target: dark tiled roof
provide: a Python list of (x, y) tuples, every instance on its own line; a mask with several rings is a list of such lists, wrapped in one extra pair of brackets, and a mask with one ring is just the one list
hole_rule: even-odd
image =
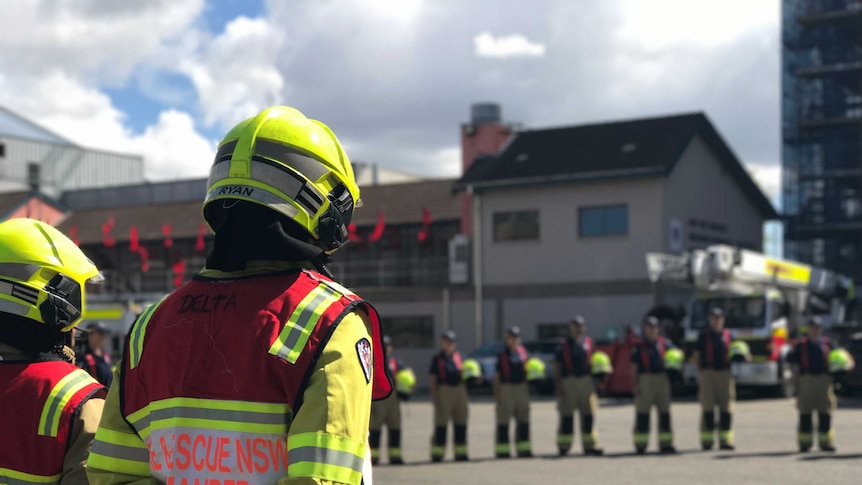
[(700, 135), (747, 195), (767, 218), (778, 218), (776, 211), (745, 170), (742, 165), (703, 113), (692, 113), (665, 117), (566, 127), (522, 131), (496, 156), (477, 160), (457, 183), (458, 190), (472, 185), (478, 190), (507, 186), (647, 175), (669, 175), (694, 135)]
[(371, 186), (361, 188), (361, 198), (364, 205), (355, 211), (353, 221), (358, 226), (375, 225), (378, 211), (383, 210), (386, 224), (395, 224), (418, 223), (422, 221), (422, 209), (427, 208), (430, 213), (432, 220), (461, 220), (461, 199), (459, 195), (453, 195), (455, 179), (446, 179), (406, 183)]
[(0, 220), (24, 203), (29, 198), (31, 193), (28, 191), (16, 191), (18, 192), (0, 193)]
[[(201, 200), (170, 203), (84, 209), (73, 211), (58, 227), (68, 235), (72, 227), (77, 227), (77, 236), (81, 244), (91, 244), (102, 242), (102, 226), (113, 216), (114, 225), (110, 235), (118, 241), (128, 241), (131, 225), (137, 226), (139, 241), (163, 239), (162, 224), (170, 224), (172, 238), (195, 238), (201, 221)], [(453, 194), (453, 179), (400, 184), (372, 186), (362, 188), (363, 207), (355, 212), (354, 222), (359, 226), (372, 226), (376, 223), (378, 210), (383, 209), (386, 224), (420, 223), (422, 219), (422, 209), (427, 206), (433, 221), (450, 220), (460, 220), (460, 196)]]

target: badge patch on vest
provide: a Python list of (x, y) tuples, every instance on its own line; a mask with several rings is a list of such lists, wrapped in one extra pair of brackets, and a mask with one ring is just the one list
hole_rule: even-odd
[(372, 375), (372, 352), (371, 345), (368, 339), (364, 338), (356, 343), (357, 354), (365, 375), (366, 383), (370, 382)]

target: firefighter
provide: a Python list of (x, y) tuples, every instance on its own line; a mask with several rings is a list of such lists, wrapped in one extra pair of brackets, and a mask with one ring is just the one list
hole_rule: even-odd
[(649, 316), (643, 321), (642, 328), (643, 339), (633, 347), (631, 357), (632, 387), (635, 400), (635, 423), (633, 433), (635, 447), (637, 454), (643, 454), (648, 446), (650, 431), (650, 417), (653, 407), (657, 408), (659, 422), (658, 437), (660, 453), (667, 454), (676, 453), (673, 443), (670, 412), (671, 398), (671, 388), (665, 365), (666, 351), (674, 345), (659, 335), (659, 320), (653, 316)]
[(332, 279), (325, 263), (347, 240), (347, 229), (360, 195), (351, 164), (332, 131), (323, 123), (307, 118), (295, 108), (279, 106), (266, 109), (232, 128), (218, 146), (202, 208), (204, 222), (215, 232), (214, 245), (203, 270), (174, 292), (147, 308), (132, 326), (91, 453), (88, 474), (91, 483), (222, 483), (269, 484), (328, 483), (357, 485), (370, 480), (369, 419), (372, 399), (384, 399), (391, 391), (378, 314), (370, 304)]
[(402, 360), (398, 359), (392, 355), (392, 345), (391, 338), (387, 335), (382, 338), (388, 358), (388, 364), (391, 375), (395, 377), (398, 392), (391, 395), (386, 399), (372, 403), (371, 411), (369, 443), (371, 450), (372, 464), (377, 464), (379, 459), (381, 435), (383, 426), (386, 426), (388, 433), (388, 449), (389, 463), (393, 465), (399, 465), (403, 464), (401, 448), (401, 423), (400, 400), (407, 398), (412, 390), (404, 388), (404, 374), (400, 374), (409, 370)]
[(73, 339), (74, 327), (80, 323), (86, 304), (86, 283), (98, 280), (101, 276), (95, 265), (64, 235), (50, 225), (31, 219), (17, 218), (0, 223), (0, 341), (0, 383), (0, 431), (4, 444), (0, 449), (0, 483), (28, 484), (35, 483), (86, 484), (86, 461), (103, 408), (106, 389), (87, 373), (74, 365)]
[(799, 412), (798, 431), (798, 444), (801, 452), (807, 452), (812, 448), (814, 431), (812, 416), (812, 412), (817, 411), (817, 434), (821, 451), (834, 452), (833, 431), (831, 423), (831, 414), (836, 405), (836, 399), (833, 389), (833, 381), (830, 375), (828, 361), (831, 351), (835, 348), (828, 338), (822, 335), (822, 321), (817, 316), (808, 320), (807, 335), (798, 340), (787, 360), (792, 364), (795, 386), (797, 390), (797, 407)]
[(516, 426), (516, 451), (518, 457), (532, 457), (530, 441), (530, 414), (529, 391), (526, 366), (528, 359), (527, 351), (521, 344), (521, 333), (519, 327), (513, 326), (508, 329), (504, 337), (505, 346), (498, 356), (493, 384), (496, 407), (497, 434), (495, 448), (495, 454), (497, 458), (510, 458), (510, 445), (509, 428), (511, 419), (515, 418)]
[(454, 425), (454, 453), (456, 461), (469, 461), (467, 442), (468, 399), (465, 381), (465, 377), (462, 373), (462, 359), (460, 354), (456, 349), (456, 333), (450, 330), (443, 333), (440, 339), (440, 351), (432, 360), (429, 372), (431, 397), (434, 408), (434, 432), (431, 445), (431, 454), (432, 462), (440, 462), (444, 459), (447, 443), (447, 430), (450, 420)]
[(700, 429), (702, 449), (709, 450), (714, 446), (715, 432), (715, 407), (719, 410), (718, 430), (720, 449), (730, 451), (735, 450), (732, 427), (732, 415), (735, 398), (735, 383), (730, 371), (729, 358), (731, 339), (729, 330), (724, 327), (724, 311), (718, 307), (711, 307), (708, 313), (708, 325), (699, 335), (693, 354), (693, 359), (698, 364), (699, 378), (699, 399), (702, 409), (702, 416)]
[(555, 387), (558, 400), (558, 410), (560, 418), (557, 439), (558, 449), (561, 456), (567, 454), (571, 447), (574, 439), (574, 411), (580, 414), (581, 435), (584, 454), (590, 455), (602, 455), (603, 451), (598, 445), (594, 420), (598, 407), (598, 399), (590, 367), (591, 359), (594, 350), (591, 338), (585, 335), (586, 321), (582, 316), (574, 316), (568, 324), (569, 337), (565, 338), (556, 352), (555, 367)]

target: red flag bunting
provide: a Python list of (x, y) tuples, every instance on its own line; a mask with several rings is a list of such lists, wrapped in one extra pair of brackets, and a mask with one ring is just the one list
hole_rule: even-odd
[(430, 234), (431, 218), (429, 210), (427, 208), (423, 208), (422, 223), (422, 230), (418, 233), (417, 238), (420, 243), (423, 243), (429, 238)]
[(116, 244), (116, 240), (112, 237), (111, 232), (114, 226), (114, 220), (113, 216), (109, 216), (107, 220), (102, 226), (103, 239), (103, 244), (107, 247), (112, 247)]
[(378, 211), (377, 222), (369, 238), (370, 241), (373, 242), (379, 241), (382, 237), (385, 229), (385, 220), (383, 211)]
[(355, 223), (350, 223), (348, 226), (348, 236), (350, 241), (358, 243), (363, 241), (363, 238), (357, 233), (357, 229)]
[(136, 226), (132, 225), (129, 230), (129, 235), (130, 243), (129, 247), (132, 252), (137, 252), (139, 248), (138, 230)]
[(79, 240), (77, 236), (78, 231), (78, 227), (76, 226), (72, 226), (69, 230), (69, 236), (72, 240), (76, 246), (79, 246)]
[(166, 223), (162, 225), (162, 231), (164, 238), (164, 246), (167, 248), (172, 248), (173, 242), (171, 236), (171, 225)]
[(180, 259), (171, 267), (174, 273), (174, 277), (173, 282), (176, 289), (181, 286), (185, 278), (186, 263), (184, 259)]
[(141, 260), (141, 264), (140, 268), (142, 272), (148, 272), (149, 270), (148, 256), (148, 252), (147, 248), (143, 246), (139, 246), (137, 253), (140, 255)]
[(207, 227), (205, 223), (201, 222), (198, 229), (196, 241), (195, 246), (195, 252), (203, 252), (205, 249), (205, 236), (207, 232)]

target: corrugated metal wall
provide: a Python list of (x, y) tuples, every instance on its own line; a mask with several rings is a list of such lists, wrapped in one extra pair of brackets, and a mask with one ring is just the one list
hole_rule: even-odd
[(69, 145), (50, 144), (5, 136), (0, 136), (0, 142), (3, 146), (3, 156), (0, 160), (0, 179), (8, 183), (17, 183), (26, 188), (28, 181), (28, 164), (37, 163), (40, 167), (40, 190), (49, 195), (57, 196), (63, 191), (76, 189), (138, 183), (143, 182), (143, 159), (139, 156), (97, 151)]

